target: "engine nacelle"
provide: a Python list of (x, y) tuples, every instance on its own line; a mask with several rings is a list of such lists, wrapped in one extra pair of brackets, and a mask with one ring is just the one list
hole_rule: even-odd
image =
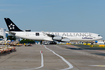
[(62, 40), (62, 37), (53, 37), (54, 40)]
[(61, 42), (70, 42), (70, 39), (66, 38), (58, 37), (53, 37), (53, 41), (54, 40)]
[(65, 38), (65, 39), (60, 40), (63, 42), (70, 42), (70, 39)]

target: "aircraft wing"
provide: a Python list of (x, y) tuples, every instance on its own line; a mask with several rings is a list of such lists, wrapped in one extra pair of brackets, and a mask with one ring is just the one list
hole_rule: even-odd
[(56, 41), (66, 42), (70, 42), (70, 39), (68, 38), (57, 35), (45, 33), (46, 32), (41, 32), (43, 33), (49, 37), (53, 37), (51, 38)]
[(54, 37), (56, 35), (46, 33), (42, 31), (43, 34), (48, 36), (49, 37)]

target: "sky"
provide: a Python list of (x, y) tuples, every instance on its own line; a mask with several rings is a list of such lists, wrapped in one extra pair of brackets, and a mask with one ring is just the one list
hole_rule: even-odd
[(8, 30), (6, 24), (4, 20), (4, 18), (10, 18), (20, 29), (24, 30), (29, 29), (33, 31), (46, 31), (51, 32), (49, 31), (56, 32), (87, 32), (96, 33), (102, 35), (103, 39), (105, 40), (105, 6), (105, 0), (0, 0), (0, 28), (4, 28)]

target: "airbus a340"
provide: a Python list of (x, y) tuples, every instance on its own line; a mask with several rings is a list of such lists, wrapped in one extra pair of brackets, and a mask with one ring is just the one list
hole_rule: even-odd
[(100, 34), (85, 32), (42, 32), (44, 31), (40, 32), (27, 32), (20, 29), (8, 18), (4, 18), (6, 23), (9, 30), (9, 33), (13, 34), (18, 37), (28, 39), (34, 40), (49, 41), (53, 41), (66, 42), (70, 42), (70, 40), (74, 40), (85, 41), (93, 41), (97, 40), (102, 39), (102, 36), (98, 35)]

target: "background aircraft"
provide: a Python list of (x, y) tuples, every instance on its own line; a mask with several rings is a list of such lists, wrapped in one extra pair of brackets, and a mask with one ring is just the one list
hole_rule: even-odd
[(6, 40), (7, 38), (6, 29), (0, 28), (0, 40)]

